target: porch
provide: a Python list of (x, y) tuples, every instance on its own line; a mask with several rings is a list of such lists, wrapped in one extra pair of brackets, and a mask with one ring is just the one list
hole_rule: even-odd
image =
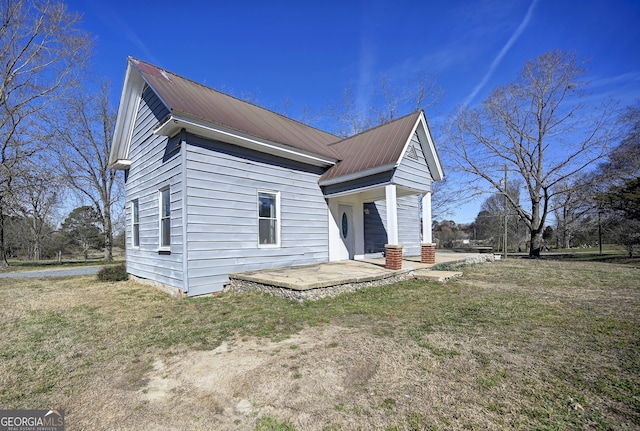
[(430, 269), (436, 265), (445, 263), (460, 264), (493, 261), (493, 254), (441, 252), (437, 251), (435, 264), (425, 264), (420, 262), (420, 257), (405, 257), (402, 262), (402, 269), (394, 270), (385, 268), (385, 258), (355, 260), (347, 260), (317, 264), (265, 269), (232, 274), (229, 275), (230, 283), (225, 287), (224, 292), (260, 291), (276, 296), (299, 301), (320, 299), (366, 288), (387, 285), (414, 278), (442, 282), (459, 276), (463, 273), (455, 271), (435, 271)]

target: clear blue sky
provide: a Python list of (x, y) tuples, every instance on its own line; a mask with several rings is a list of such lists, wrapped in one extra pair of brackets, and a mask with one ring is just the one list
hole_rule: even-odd
[[(588, 76), (593, 97), (613, 96), (625, 106), (640, 101), (640, 0), (495, 0), (465, 1), (456, 0), (308, 1), (172, 1), (72, 0), (67, 2), (70, 9), (84, 14), (84, 27), (96, 37), (94, 63), (95, 73), (112, 81), (115, 105), (118, 100), (128, 56), (139, 58), (211, 87), (237, 95), (247, 93), (254, 95), (258, 103), (279, 111), (287, 98), (287, 115), (297, 118), (305, 106), (318, 111), (339, 99), (342, 90), (351, 85), (360, 104), (366, 104), (379, 76), (385, 75), (398, 83), (420, 73), (436, 75), (445, 92), (444, 100), (428, 115), (437, 146), (441, 122), (462, 103), (473, 105), (479, 102), (494, 88), (514, 80), (525, 62), (547, 51), (555, 49), (574, 51), (590, 60)], [(461, 224), (473, 221), (478, 211), (478, 204), (462, 207), (452, 218)]]

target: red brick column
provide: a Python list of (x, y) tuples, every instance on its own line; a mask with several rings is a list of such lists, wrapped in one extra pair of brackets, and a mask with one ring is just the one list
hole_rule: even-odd
[(421, 247), (421, 263), (430, 264), (435, 264), (435, 256), (436, 244), (432, 243), (423, 243)]
[(388, 244), (384, 246), (386, 251), (385, 256), (385, 268), (392, 270), (398, 270), (402, 269), (402, 245), (390, 245)]

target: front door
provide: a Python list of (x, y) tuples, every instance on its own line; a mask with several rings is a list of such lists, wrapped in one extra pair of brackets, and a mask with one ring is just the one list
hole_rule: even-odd
[(339, 205), (339, 220), (338, 220), (340, 231), (340, 236), (347, 250), (349, 259), (354, 259), (355, 252), (354, 251), (354, 244), (353, 211), (352, 206), (348, 205)]

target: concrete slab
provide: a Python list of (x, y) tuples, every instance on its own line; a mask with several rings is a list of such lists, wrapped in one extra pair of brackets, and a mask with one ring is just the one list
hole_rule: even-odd
[(297, 290), (305, 290), (314, 289), (349, 283), (361, 283), (393, 277), (401, 273), (407, 272), (407, 270), (394, 271), (385, 269), (384, 262), (382, 266), (375, 263), (360, 261), (341, 261), (318, 264), (303, 265), (280, 268), (276, 268), (244, 272), (229, 275), (230, 279), (240, 280)]
[[(436, 264), (422, 264), (419, 256), (403, 258), (403, 266), (401, 270), (389, 270), (385, 268), (385, 258), (380, 258), (353, 260), (267, 269), (230, 274), (231, 283), (247, 282), (262, 286), (270, 286), (297, 291), (305, 291), (343, 285), (359, 285), (386, 280), (390, 282), (399, 279), (412, 277), (414, 273), (426, 274), (435, 265), (446, 263), (459, 263), (463, 264), (471, 259), (477, 259), (480, 255), (484, 261), (485, 256), (474, 253), (440, 252), (436, 251)], [(456, 273), (447, 273), (436, 276), (429, 276), (425, 275), (426, 279), (444, 280), (454, 277)]]
[(443, 283), (451, 279), (461, 277), (464, 273), (457, 271), (443, 271), (421, 270), (414, 273), (414, 278), (421, 280), (435, 281), (438, 282)]

